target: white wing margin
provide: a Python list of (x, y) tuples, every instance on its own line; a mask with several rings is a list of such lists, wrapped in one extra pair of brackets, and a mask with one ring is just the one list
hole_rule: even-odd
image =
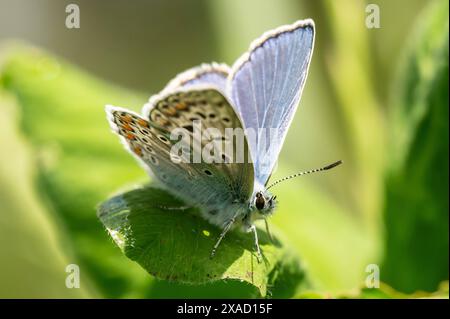
[(230, 67), (223, 63), (219, 63), (213, 62), (209, 64), (205, 63), (189, 69), (179, 74), (166, 85), (163, 91), (170, 91), (176, 89), (180, 87), (186, 87), (201, 84), (205, 84), (214, 85), (222, 91), (226, 91), (226, 84), (227, 78), (230, 72)]

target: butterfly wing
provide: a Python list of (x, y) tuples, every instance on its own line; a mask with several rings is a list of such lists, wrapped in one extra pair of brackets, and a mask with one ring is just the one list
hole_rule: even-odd
[[(227, 99), (215, 88), (202, 86), (193, 86), (188, 88), (182, 88), (167, 94), (160, 95), (146, 108), (147, 112), (144, 117), (123, 109), (111, 106), (107, 107), (107, 113), (112, 128), (121, 138), (127, 149), (170, 191), (192, 205), (199, 206), (207, 219), (220, 226), (235, 213), (223, 208), (232, 207), (232, 203), (243, 203), (252, 195), (254, 176), (253, 165), (248, 157), (243, 163), (236, 163), (233, 158), (229, 159), (230, 163), (208, 163), (204, 161), (194, 162), (194, 153), (204, 148), (209, 143), (213, 143), (216, 156), (220, 151), (219, 158), (230, 157), (234, 154), (228, 154), (224, 145), (233, 141), (220, 139), (218, 141), (199, 138), (193, 125), (193, 121), (200, 124), (203, 131), (207, 128), (217, 128), (226, 137), (225, 128), (242, 128), (240, 121)], [(183, 127), (188, 139), (182, 139), (173, 140), (172, 132)], [(244, 137), (244, 148), (248, 155), (248, 147)], [(175, 144), (182, 153), (172, 151)]]
[(314, 24), (312, 20), (303, 20), (288, 26), (284, 26), (268, 32), (251, 44), (249, 51), (239, 58), (232, 68), (228, 81), (227, 92), (241, 117), (245, 128), (255, 130), (255, 138), (248, 141), (254, 163), (256, 188), (261, 187), (266, 184), (276, 162), (288, 129), (296, 110), (306, 78), (313, 49), (314, 37)]
[(194, 67), (185, 71), (181, 73), (176, 77), (168, 83), (163, 92), (168, 91), (172, 91), (178, 88), (182, 87), (186, 87), (199, 85), (204, 84), (208, 85), (212, 85), (219, 89), (223, 94), (226, 90), (227, 78), (230, 72), (230, 68), (225, 64), (221, 63), (221, 64), (212, 62), (214, 63), (208, 64), (201, 64), (200, 66)]

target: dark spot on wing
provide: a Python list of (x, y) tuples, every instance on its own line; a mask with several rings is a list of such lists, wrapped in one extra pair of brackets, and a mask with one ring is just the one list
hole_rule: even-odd
[(209, 176), (213, 175), (211, 171), (207, 170), (204, 170), (204, 173)]

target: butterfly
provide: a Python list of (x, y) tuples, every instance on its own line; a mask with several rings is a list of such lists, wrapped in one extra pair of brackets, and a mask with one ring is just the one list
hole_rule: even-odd
[[(266, 32), (251, 44), (249, 50), (240, 57), (231, 68), (225, 64), (203, 64), (183, 72), (176, 77), (158, 94), (151, 97), (140, 115), (123, 108), (107, 105), (106, 112), (111, 127), (120, 137), (124, 145), (151, 176), (170, 192), (192, 206), (199, 207), (202, 216), (211, 223), (220, 227), (222, 231), (216, 243), (212, 248), (211, 257), (215, 255), (218, 247), (227, 232), (234, 227), (253, 234), (258, 261), (261, 255), (255, 221), (263, 219), (270, 237), (267, 218), (273, 214), (277, 204), (276, 197), (268, 190), (280, 182), (297, 176), (330, 169), (340, 164), (339, 161), (321, 168), (295, 174), (267, 185), (300, 99), (307, 75), (313, 51), (315, 30), (314, 21), (307, 19)], [(228, 134), (230, 129), (245, 133), (240, 140)], [(207, 160), (202, 156), (195, 161), (194, 156), (214, 153), (213, 160)], [(206, 138), (198, 131), (213, 130), (217, 134), (209, 134)], [(237, 160), (238, 153), (234, 152), (238, 145), (244, 157)], [(185, 132), (174, 139), (173, 132), (179, 130)]]

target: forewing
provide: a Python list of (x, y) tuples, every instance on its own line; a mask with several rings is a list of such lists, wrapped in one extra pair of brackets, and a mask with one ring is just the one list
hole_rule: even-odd
[[(218, 91), (212, 87), (206, 88), (202, 87), (181, 89), (154, 99), (154, 104), (148, 107), (146, 116), (142, 117), (129, 111), (109, 106), (107, 110), (112, 128), (120, 136), (129, 151), (149, 168), (152, 174), (169, 190), (191, 204), (202, 207), (212, 213), (234, 202), (245, 202), (251, 195), (253, 189), (254, 177), (253, 165), (248, 157), (243, 163), (236, 163), (225, 151), (223, 145), (231, 142), (221, 138), (215, 141), (215, 137), (210, 140), (200, 138), (194, 129), (193, 121), (201, 126), (201, 133), (208, 128), (216, 128), (225, 136), (225, 128), (242, 128), (240, 121), (227, 99)], [(226, 158), (232, 163), (207, 163), (201, 158), (200, 162), (193, 163), (194, 152), (203, 149), (205, 145), (212, 142), (217, 146), (216, 151), (221, 152), (218, 157), (222, 159)], [(189, 135), (188, 140), (183, 139), (171, 140), (171, 131), (181, 128)], [(173, 148), (176, 144), (183, 152), (174, 154)], [(244, 150), (248, 154), (247, 142), (244, 138)]]
[(250, 50), (237, 60), (229, 76), (227, 92), (240, 115), (245, 129), (254, 130), (256, 138), (248, 140), (249, 145), (255, 165), (255, 181), (260, 186), (266, 184), (276, 162), (288, 129), (296, 110), (306, 78), (313, 49), (314, 37), (314, 24), (312, 20), (303, 20), (288, 26), (284, 26), (268, 32), (251, 44)]

